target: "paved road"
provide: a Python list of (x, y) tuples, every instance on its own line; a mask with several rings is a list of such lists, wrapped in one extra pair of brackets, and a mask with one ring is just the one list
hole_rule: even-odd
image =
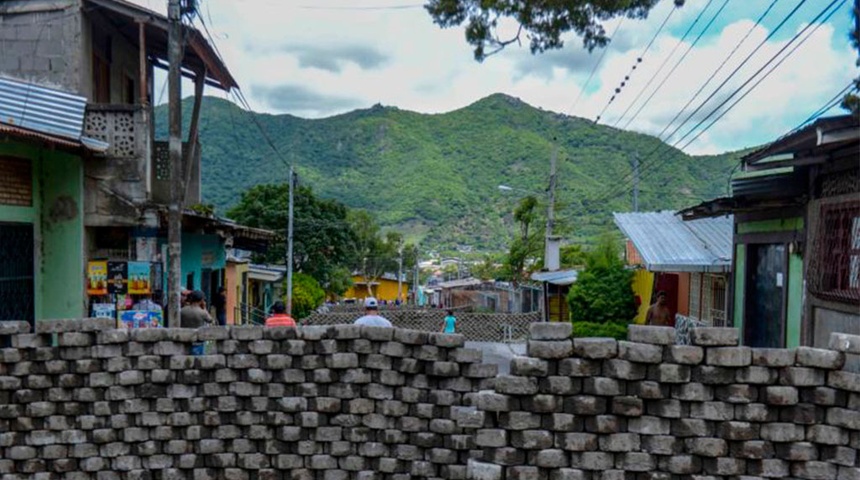
[(484, 363), (492, 363), (498, 365), (500, 374), (507, 374), (510, 370), (510, 361), (515, 356), (523, 356), (526, 352), (526, 345), (522, 343), (516, 343), (512, 344), (489, 342), (466, 342), (466, 347), (482, 350)]

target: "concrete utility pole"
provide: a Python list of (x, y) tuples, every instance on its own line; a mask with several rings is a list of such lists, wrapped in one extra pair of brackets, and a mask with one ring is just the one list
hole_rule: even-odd
[(398, 286), (397, 299), (402, 301), (402, 279), (403, 273), (402, 275), (403, 263), (403, 243), (402, 238), (398, 246), (398, 255), (399, 253), (398, 262)]
[(288, 216), (287, 239), (287, 255), (286, 259), (287, 279), (287, 296), (286, 309), (288, 315), (292, 315), (292, 298), (293, 284), (292, 280), (293, 274), (293, 245), (294, 229), (293, 225), (294, 213), (294, 189), (296, 182), (296, 177), (292, 165), (289, 171), (289, 199)]
[(633, 170), (633, 211), (638, 213), (639, 209), (639, 182), (640, 178), (639, 171), (639, 161), (638, 154), (634, 154), (631, 162)]
[(551, 269), (549, 265), (551, 240), (553, 236), (554, 220), (554, 208), (556, 181), (557, 163), (558, 145), (555, 143), (551, 157), (549, 185), (548, 192), (547, 223), (546, 221), (544, 268), (547, 270)]
[(171, 199), (168, 216), (168, 327), (180, 327), (181, 291), (181, 238), (182, 206), (185, 188), (183, 174), (181, 127), (181, 94), (182, 26), (180, 20), (180, 0), (168, 0), (169, 38), (168, 54), (169, 68), (168, 72), (169, 94), (169, 140), (170, 186)]

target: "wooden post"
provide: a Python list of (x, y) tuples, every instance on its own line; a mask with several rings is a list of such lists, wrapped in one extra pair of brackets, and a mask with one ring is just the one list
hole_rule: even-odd
[(206, 72), (205, 69), (196, 73), (195, 78), (195, 88), (194, 101), (190, 123), (188, 144), (188, 154), (185, 160), (184, 171), (184, 177), (183, 204), (187, 197), (187, 191), (191, 181), (191, 176), (195, 160), (198, 156), (199, 118), (205, 81)]
[(142, 20), (138, 22), (139, 30), (139, 104), (144, 105), (148, 104), (147, 98), (148, 90), (148, 72), (146, 54), (146, 41), (145, 24)]
[(181, 70), (180, 65), (182, 57), (180, 11), (180, 0), (168, 0), (169, 26), (169, 45), (168, 49), (169, 67), (168, 73), (169, 91), (169, 148), (171, 201), (169, 206), (168, 225), (168, 261), (169, 265), (168, 286), (168, 327), (180, 327), (181, 291), (181, 243), (182, 201), (184, 194), (184, 185), (182, 171), (181, 112)]

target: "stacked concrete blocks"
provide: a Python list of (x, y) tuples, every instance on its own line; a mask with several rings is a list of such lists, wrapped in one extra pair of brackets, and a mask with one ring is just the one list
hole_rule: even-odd
[(569, 324), (539, 324), (533, 326), (527, 357), (514, 359), (510, 375), (497, 378), (495, 390), (477, 394), (476, 403), (495, 423), (478, 430), (474, 442), (483, 449), (483, 458), (472, 460), (468, 470), (474, 480), (692, 480), (792, 478), (811, 480), (854, 480), (860, 478), (857, 451), (860, 446), (860, 375), (842, 370), (846, 352), (860, 351), (860, 337), (834, 335), (830, 350), (802, 347), (795, 350), (753, 349), (738, 345), (738, 331), (727, 328), (701, 328), (692, 330), (693, 346), (674, 345), (674, 328), (630, 326), (628, 340), (572, 338)]
[[(497, 368), (481, 364), (481, 352), (465, 349), (462, 336), (348, 325), (324, 327), (262, 329), (258, 327), (179, 329), (115, 330), (112, 323), (93, 319), (37, 323), (37, 333), (29, 333), (28, 323), (0, 323), (0, 336), (11, 348), (0, 349), (0, 479), (272, 479), (315, 480), (440, 478), (465, 479), (468, 459), (477, 456), (473, 432), (484, 424), (483, 413), (467, 405), (469, 396), (491, 386)], [(214, 341), (216, 354), (190, 356), (193, 342)]]

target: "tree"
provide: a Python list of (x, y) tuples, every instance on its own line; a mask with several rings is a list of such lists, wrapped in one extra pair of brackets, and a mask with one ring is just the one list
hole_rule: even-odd
[(538, 209), (538, 202), (534, 195), (522, 198), (514, 212), (514, 219), (518, 225), (519, 235), (512, 239), (508, 254), (505, 260), (504, 269), (505, 276), (511, 280), (515, 286), (522, 282), (527, 276), (527, 267), (539, 261), (540, 255), (543, 245), (543, 235), (539, 230), (532, 230), (532, 226), (539, 218)]
[[(465, 33), (467, 42), (474, 47), (474, 58), (479, 61), (502, 50), (511, 43), (518, 43), (524, 34), (529, 41), (531, 53), (540, 53), (547, 50), (561, 48), (564, 44), (561, 36), (570, 31), (581, 37), (585, 48), (590, 51), (594, 48), (606, 46), (609, 39), (602, 23), (616, 17), (645, 18), (659, 0), (575, 0), (557, 1), (535, 0), (429, 0), (425, 7), (436, 24), (444, 28), (458, 26), (466, 23)], [(511, 19), (519, 25), (516, 34), (509, 38), (500, 38), (498, 30), (504, 19)], [(682, 6), (685, 0), (675, 0), (676, 6)]]
[(322, 305), (325, 298), (325, 292), (316, 279), (309, 275), (301, 273), (296, 273), (293, 277), (293, 315), (297, 320), (308, 316), (317, 308)]
[(373, 285), (387, 272), (396, 271), (397, 267), (398, 246), (403, 239), (397, 232), (389, 232), (385, 239), (382, 238), (380, 228), (373, 217), (368, 212), (361, 210), (351, 210), (348, 216), (348, 221), (355, 235), (355, 240), (351, 254), (353, 270), (360, 272), (367, 283), (368, 293), (374, 297)]
[[(348, 207), (334, 200), (317, 198), (310, 187), (300, 186), (294, 193), (294, 243), (293, 266), (295, 270), (312, 276), (328, 292), (336, 295), (342, 293), (343, 269), (349, 262), (356, 236), (347, 220)], [(229, 217), (245, 225), (273, 230), (278, 236), (260, 261), (285, 264), (285, 240), (288, 217), (289, 185), (277, 185), (258, 185), (243, 193), (238, 204), (227, 213)]]
[(587, 254), (583, 249), (582, 245), (575, 244), (577, 245), (567, 245), (561, 248), (560, 255), (561, 268), (581, 268), (586, 264)]
[(497, 263), (497, 259), (493, 256), (488, 254), (484, 256), (483, 261), (471, 267), (472, 275), (477, 278), (483, 280), (493, 280), (499, 277), (500, 269)]
[(587, 254), (586, 267), (579, 275), (577, 281), (571, 288), (568, 298), (573, 321), (598, 323), (615, 322), (627, 323), (634, 318), (637, 312), (632, 284), (632, 272), (626, 269), (621, 257), (616, 240), (610, 235), (603, 235), (594, 249)]

